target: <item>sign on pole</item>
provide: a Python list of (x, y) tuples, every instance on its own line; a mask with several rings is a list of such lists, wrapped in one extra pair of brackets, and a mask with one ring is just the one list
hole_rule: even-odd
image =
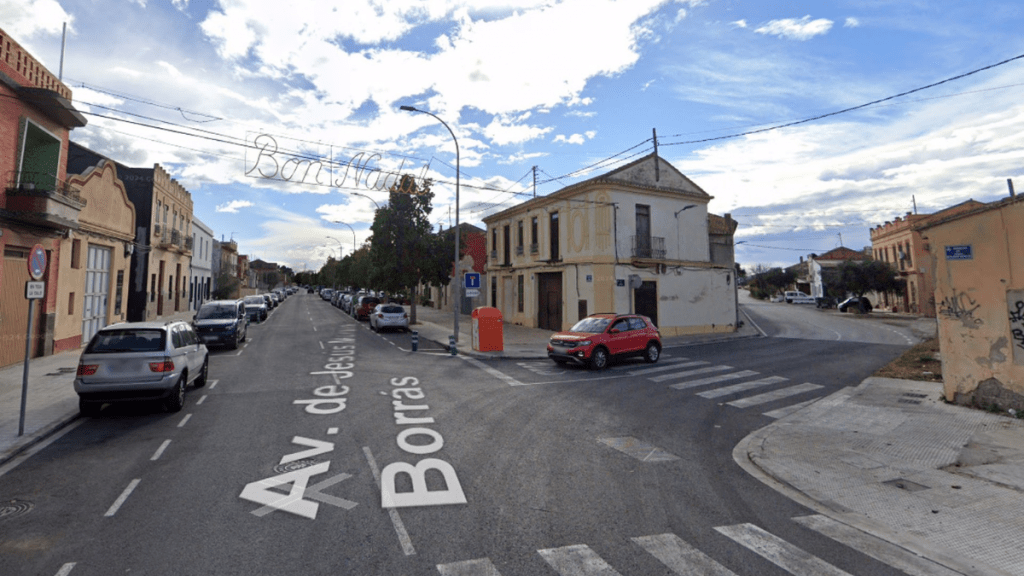
[(26, 284), (26, 293), (25, 295), (26, 299), (33, 300), (42, 299), (45, 295), (45, 282), (41, 281), (28, 281)]
[(480, 289), (481, 277), (480, 273), (471, 272), (467, 272), (464, 276), (464, 287), (468, 289)]
[(40, 280), (43, 276), (45, 272), (47, 259), (45, 250), (42, 245), (36, 244), (31, 250), (28, 262), (28, 270), (33, 280)]
[(467, 288), (464, 293), (465, 297), (470, 298), (474, 298), (480, 296), (480, 290), (476, 289), (471, 289)]

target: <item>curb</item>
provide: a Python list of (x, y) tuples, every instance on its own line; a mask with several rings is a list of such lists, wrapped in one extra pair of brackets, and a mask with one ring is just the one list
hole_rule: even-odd
[(973, 566), (965, 565), (961, 560), (952, 557), (928, 541), (908, 536), (833, 502), (817, 500), (761, 466), (758, 461), (762, 458), (757, 454), (775, 429), (786, 425), (786, 420), (838, 395), (850, 395), (866, 385), (867, 379), (858, 386), (844, 388), (807, 406), (781, 420), (753, 432), (741, 440), (732, 451), (733, 459), (745, 472), (782, 495), (811, 510), (882, 540), (943, 567), (968, 576), (1014, 576), (972, 558)]
[(42, 442), (65, 427), (69, 425), (81, 416), (80, 412), (74, 411), (60, 418), (54, 422), (34, 433), (30, 440), (22, 444), (13, 447), (0, 456), (0, 466), (5, 465), (33, 447)]

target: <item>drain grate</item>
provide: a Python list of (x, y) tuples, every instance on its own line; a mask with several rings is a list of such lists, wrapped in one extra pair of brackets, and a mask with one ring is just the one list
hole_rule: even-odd
[(274, 472), (280, 474), (291, 472), (315, 465), (319, 463), (319, 460), (310, 459), (302, 459), (275, 466), (273, 469)]
[(883, 484), (912, 492), (915, 492), (929, 489), (929, 487), (905, 479), (900, 478), (882, 482)]
[(919, 393), (904, 393), (903, 396), (906, 397), (916, 398), (920, 398), (922, 399), (927, 397), (928, 395), (927, 394)]
[(34, 507), (32, 503), (25, 501), (11, 500), (0, 503), (0, 521), (15, 518), (26, 514), (31, 511)]
[(922, 401), (920, 400), (904, 398), (900, 398), (899, 400), (898, 398), (898, 403), (900, 403), (918, 405), (922, 404)]

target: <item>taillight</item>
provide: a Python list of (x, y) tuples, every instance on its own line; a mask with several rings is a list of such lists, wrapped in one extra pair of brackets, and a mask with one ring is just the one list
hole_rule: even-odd
[(403, 313), (403, 319), (409, 318), (408, 313)]
[(77, 376), (89, 376), (94, 375), (98, 368), (98, 365), (89, 365), (79, 364), (76, 371)]
[(379, 313), (378, 315), (377, 313), (377, 316), (379, 319), (383, 319), (384, 317), (384, 315)]
[(170, 372), (174, 370), (174, 364), (169, 357), (165, 357), (162, 362), (149, 362), (150, 371), (159, 373), (162, 372)]

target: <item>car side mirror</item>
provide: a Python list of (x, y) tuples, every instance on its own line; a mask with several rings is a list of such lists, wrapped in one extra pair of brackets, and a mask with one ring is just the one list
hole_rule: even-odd
[(617, 328), (613, 328), (608, 332), (611, 334), (616, 334), (620, 333), (620, 330)]

